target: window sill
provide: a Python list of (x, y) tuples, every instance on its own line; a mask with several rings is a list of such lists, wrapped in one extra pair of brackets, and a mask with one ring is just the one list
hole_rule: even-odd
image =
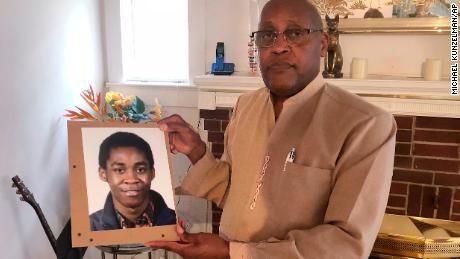
[(126, 82), (122, 82), (118, 83), (108, 82), (104, 85), (108, 88), (130, 87), (155, 88), (170, 88), (168, 89), (175, 88), (188, 89), (192, 90), (196, 90), (197, 88), (196, 86), (190, 83), (182, 83), (160, 82), (156, 82), (134, 81), (128, 81)]
[(163, 106), (173, 107), (192, 108), (196, 109), (198, 105), (198, 88), (190, 83), (185, 84), (171, 83), (167, 83), (163, 82), (159, 83), (153, 82), (136, 82), (111, 83), (110, 82), (105, 84), (108, 91), (120, 92), (126, 95), (135, 95), (142, 99), (147, 105), (154, 105), (157, 98)]

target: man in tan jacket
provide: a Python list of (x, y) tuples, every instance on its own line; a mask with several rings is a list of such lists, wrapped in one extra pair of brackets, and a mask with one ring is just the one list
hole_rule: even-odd
[(185, 153), (194, 165), (181, 185), (183, 192), (211, 200), (223, 208), (219, 236), (205, 233), (189, 234), (179, 225), (178, 232), (181, 242), (153, 242), (146, 244), (155, 247), (162, 247), (179, 253), (186, 258), (365, 258), (369, 256), (384, 214), (392, 175), (396, 125), (391, 115), (354, 95), (325, 82), (320, 73), (320, 59), (326, 53), (328, 35), (323, 32), (321, 19), (314, 7), (304, 0), (272, 0), (263, 8), (259, 29), (254, 35), (260, 54), (260, 68), (266, 88), (240, 96), (225, 134), (225, 152), (220, 160), (215, 159), (197, 133), (177, 115), (165, 119), (159, 123), (161, 129), (169, 133), (171, 151)]

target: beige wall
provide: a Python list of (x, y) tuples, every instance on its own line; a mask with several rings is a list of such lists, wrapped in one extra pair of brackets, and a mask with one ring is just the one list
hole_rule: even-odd
[(369, 74), (378, 74), (417, 77), (422, 77), (422, 66), (426, 58), (437, 58), (442, 60), (443, 66), (443, 76), (448, 78), (450, 66), (450, 39), (449, 35), (443, 35), (397, 34), (356, 34), (352, 35), (342, 35), (340, 39), (343, 53), (344, 61), (343, 73), (350, 74), (350, 64), (353, 57), (364, 57), (368, 59), (368, 64)]
[[(401, 34), (354, 34), (350, 35), (341, 35), (340, 38), (344, 60), (343, 73), (350, 74), (350, 65), (352, 57), (363, 57), (368, 58), (369, 74), (377, 74), (421, 77), (422, 65), (426, 58), (438, 58), (443, 60), (443, 75), (448, 77), (450, 68), (449, 54), (450, 38), (448, 34), (443, 35)], [(237, 71), (248, 71), (247, 52), (247, 47), (250, 31), (257, 30), (257, 3), (262, 0), (206, 0), (206, 60), (207, 72), (215, 59), (215, 49), (217, 40), (225, 42), (226, 62), (235, 62)]]
[(53, 232), (58, 236), (69, 217), (68, 172), (66, 119), (62, 117), (64, 109), (83, 104), (78, 94), (91, 83), (98, 90), (103, 89), (103, 66), (100, 15), (101, 7), (99, 1), (91, 0), (58, 0), (34, 1), (0, 0), (0, 83), (1, 95), (0, 108), (2, 116), (0, 131), (0, 202), (2, 225), (0, 236), (0, 248), (2, 258), (28, 259), (33, 258), (56, 258), (37, 217), (29, 205), (19, 200), (14, 190), (10, 188), (11, 177), (18, 173), (33, 193), (47, 218)]

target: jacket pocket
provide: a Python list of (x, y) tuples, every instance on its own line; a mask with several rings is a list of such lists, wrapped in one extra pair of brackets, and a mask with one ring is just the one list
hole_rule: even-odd
[(323, 205), (327, 203), (332, 187), (332, 178), (333, 170), (330, 170), (321, 168), (306, 166), (299, 164), (287, 162), (285, 169), (279, 176), (282, 191), (296, 200), (303, 201), (308, 204), (321, 204)]
[[(329, 198), (332, 188), (332, 178), (333, 170), (307, 166), (288, 162), (283, 172), (279, 173), (277, 179), (272, 183), (276, 190), (276, 197), (272, 197), (273, 201), (277, 201), (274, 206), (276, 211), (282, 211), (289, 214), (289, 219), (282, 217), (284, 221), (288, 220), (288, 225), (295, 228), (308, 228), (322, 223), (327, 209)], [(281, 221), (276, 224), (285, 224)]]

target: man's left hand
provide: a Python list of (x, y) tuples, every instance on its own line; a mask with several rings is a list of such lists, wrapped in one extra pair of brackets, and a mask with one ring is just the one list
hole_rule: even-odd
[(177, 224), (177, 233), (181, 240), (176, 242), (168, 241), (153, 241), (143, 244), (153, 248), (162, 248), (177, 253), (185, 259), (229, 259), (229, 242), (214, 234), (204, 233), (191, 234), (184, 231), (183, 222), (179, 220), (179, 224)]

